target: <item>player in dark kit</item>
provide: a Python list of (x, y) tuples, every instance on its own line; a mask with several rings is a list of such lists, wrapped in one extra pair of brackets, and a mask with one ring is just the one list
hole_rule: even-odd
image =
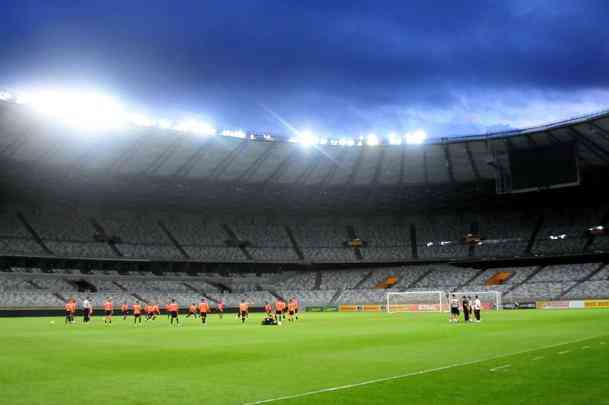
[(467, 296), (463, 296), (462, 299), (462, 308), (465, 322), (469, 322), (470, 314), (470, 302)]

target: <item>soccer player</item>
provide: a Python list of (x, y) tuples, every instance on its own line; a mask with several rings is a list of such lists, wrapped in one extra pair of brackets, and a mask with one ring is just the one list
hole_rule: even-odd
[(154, 304), (153, 307), (153, 320), (155, 320), (157, 316), (160, 316), (160, 309), (158, 304)]
[(179, 319), (178, 315), (179, 307), (174, 298), (170, 301), (172, 302), (167, 305), (169, 311), (170, 317), (170, 325), (174, 326), (173, 325), (175, 319), (177, 327), (179, 324)]
[(297, 298), (293, 297), (292, 299), (295, 305), (295, 319), (298, 320), (299, 306), (299, 300)]
[(129, 308), (127, 303), (125, 301), (121, 306), (122, 316), (123, 314), (123, 319), (126, 320), (128, 315)]
[(288, 321), (291, 323), (295, 322), (294, 321), (294, 317), (295, 313), (296, 305), (293, 299), (289, 299), (287, 307), (288, 307)]
[(463, 296), (462, 299), (462, 306), (464, 318), (464, 322), (469, 322), (470, 314), (470, 304), (469, 300), (467, 296)]
[(242, 324), (244, 324), (246, 319), (248, 316), (248, 311), (249, 307), (247, 303), (246, 304), (244, 300), (241, 300), (241, 302), (239, 305), (239, 314), (241, 318)]
[(142, 308), (138, 300), (136, 302), (133, 306), (134, 324), (137, 325), (137, 323), (141, 324), (142, 323), (141, 314)]
[(90, 300), (88, 296), (83, 302), (83, 323), (87, 324), (90, 320), (92, 312), (92, 305)]
[(74, 299), (69, 299), (67, 303), (64, 305), (65, 313), (65, 324), (73, 324), (74, 322), (74, 315), (76, 306), (75, 301)]
[(111, 325), (113, 312), (113, 306), (112, 299), (111, 297), (107, 297), (107, 298), (103, 305), (105, 313), (104, 324)]
[(154, 308), (153, 304), (149, 303), (147, 303), (145, 307), (146, 316), (146, 320), (149, 321), (149, 320), (153, 320), (154, 316)]
[(278, 298), (275, 303), (275, 318), (278, 323), (281, 322), (282, 318), (282, 316), (285, 304), (281, 298)]
[(473, 306), (474, 310), (475, 320), (475, 322), (479, 323), (480, 321), (481, 303), (479, 298), (476, 294)]
[(209, 305), (206, 299), (201, 299), (201, 302), (199, 304), (199, 313), (202, 323), (202, 324), (206, 324), (206, 321), (207, 315), (209, 311)]
[(196, 307), (194, 303), (191, 303), (188, 308), (188, 313), (186, 316), (186, 318), (190, 318), (191, 316), (195, 318), (196, 320)]
[(269, 318), (272, 317), (272, 305), (267, 302), (265, 302), (264, 308), (266, 316), (267, 317)]
[(165, 310), (167, 314), (169, 320), (170, 318), (169, 304), (168, 302), (165, 306)]
[(219, 314), (220, 319), (224, 318), (223, 317), (223, 314), (225, 306), (224, 300), (222, 299), (220, 299), (219, 304), (218, 302), (217, 307)]
[(456, 297), (454, 293), (451, 298), (450, 305), (451, 313), (450, 322), (458, 322), (459, 315), (459, 302)]

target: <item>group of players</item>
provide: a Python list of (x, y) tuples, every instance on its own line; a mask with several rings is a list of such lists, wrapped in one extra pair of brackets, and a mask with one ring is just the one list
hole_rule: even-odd
[[(461, 300), (461, 310), (462, 308), (464, 322), (473, 322), (480, 323), (481, 307), (481, 302), (477, 294), (474, 299), (470, 296), (463, 296)], [(450, 302), (450, 317), (449, 322), (454, 323), (459, 322), (460, 314), (460, 304), (455, 294), (452, 294)]]
[[(264, 308), (267, 317), (273, 318), (276, 323), (280, 324), (283, 319), (293, 322), (298, 319), (299, 301), (295, 298), (290, 298), (287, 303), (279, 297), (273, 306), (266, 301)], [(124, 321), (132, 313), (135, 326), (142, 324), (142, 319), (149, 321), (154, 320), (161, 315), (160, 307), (156, 304), (136, 302), (130, 306), (125, 302), (119, 307)], [(203, 298), (197, 306), (194, 302), (188, 306), (186, 318), (200, 318), (203, 325), (207, 324), (207, 317), (213, 310), (207, 300)], [(174, 298), (164, 308), (172, 326), (179, 326), (180, 322), (179, 314), (180, 309)], [(72, 298), (65, 305), (65, 324), (74, 324), (77, 308), (76, 300)], [(111, 325), (114, 312), (114, 305), (111, 297), (107, 297), (103, 304), (104, 318), (104, 324)], [(93, 314), (93, 306), (90, 299), (86, 298), (82, 303), (83, 323), (88, 324)], [(241, 300), (237, 316), (244, 324), (249, 316), (249, 304)], [(215, 309), (222, 320), (225, 307), (224, 301), (220, 300), (217, 304)]]

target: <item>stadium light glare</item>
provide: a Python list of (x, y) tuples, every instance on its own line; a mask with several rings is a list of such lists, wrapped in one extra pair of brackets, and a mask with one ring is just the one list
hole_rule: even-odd
[(393, 132), (388, 135), (389, 144), (392, 145), (401, 145), (402, 143), (402, 139), (395, 133)]
[(179, 122), (175, 127), (174, 125), (174, 129), (181, 132), (193, 133), (194, 134), (206, 136), (216, 135), (217, 132), (215, 128), (206, 122), (194, 119), (190, 119)]
[(11, 93), (5, 91), (1, 91), (3, 92), (0, 92), (0, 100), (3, 101), (10, 101), (13, 97)]
[(157, 121), (157, 123), (158, 127), (162, 129), (172, 129), (173, 127), (173, 125), (171, 121), (165, 119), (161, 119)]
[(134, 125), (140, 127), (153, 127), (158, 126), (156, 122), (150, 118), (144, 115), (140, 114), (130, 114), (129, 117), (129, 122)]
[(75, 129), (86, 131), (93, 131), (123, 128), (128, 121), (127, 116), (120, 103), (111, 97), (104, 94), (91, 91), (67, 90), (53, 90), (44, 89), (18, 95), (17, 102), (28, 105), (36, 112), (51, 119), (55, 120)]
[(241, 130), (223, 130), (221, 133), (223, 136), (232, 137), (243, 139), (245, 139), (247, 136), (245, 132)]
[(298, 143), (304, 146), (309, 146), (314, 145), (319, 143), (319, 137), (317, 137), (309, 130), (305, 130), (298, 132), (297, 136), (293, 138), (295, 140), (292, 142)]
[(380, 143), (379, 139), (377, 135), (373, 133), (372, 133), (367, 136), (366, 143), (369, 146), (378, 146)]
[(404, 135), (407, 144), (422, 144), (426, 141), (427, 137), (427, 135), (425, 131), (421, 129), (418, 129), (411, 132), (406, 133), (405, 136)]

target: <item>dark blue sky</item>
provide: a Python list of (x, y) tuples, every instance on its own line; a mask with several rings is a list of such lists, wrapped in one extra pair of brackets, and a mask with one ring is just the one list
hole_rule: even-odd
[(354, 135), (425, 128), (432, 136), (475, 133), (531, 125), (609, 108), (609, 1), (570, 0), (466, 1), (270, 1), (114, 1), (4, 0), (0, 6), (0, 87), (12, 89), (34, 85), (96, 87), (116, 95), (140, 111), (173, 119), (195, 113), (221, 127), (287, 132), (275, 118), (260, 106), (267, 106), (298, 128), (309, 128), (318, 133)]

